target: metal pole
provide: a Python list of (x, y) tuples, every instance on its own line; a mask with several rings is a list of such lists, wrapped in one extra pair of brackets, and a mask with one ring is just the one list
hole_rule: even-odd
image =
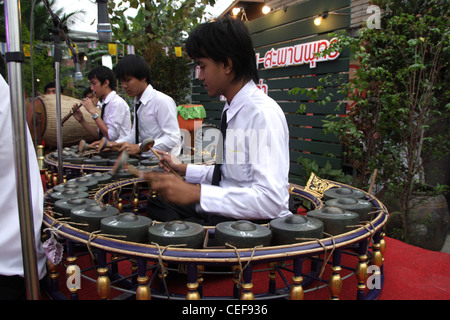
[(54, 53), (55, 71), (56, 107), (56, 125), (57, 144), (58, 160), (58, 183), (63, 183), (63, 155), (62, 151), (63, 147), (63, 140), (61, 118), (61, 96), (60, 73), (61, 52), (60, 43), (60, 22), (58, 17), (52, 14), (53, 22), (54, 25), (52, 30), (54, 39), (54, 46), (55, 44)]
[(25, 103), (23, 85), (23, 73), (22, 64), (24, 57), (22, 50), (19, 2), (18, 0), (9, 0), (4, 2), (5, 10), (7, 37), (7, 46), (6, 61), (8, 65), (8, 76), (10, 89), (12, 122), (13, 126), (13, 145), (15, 153), (15, 168), (17, 191), (18, 210), (21, 234), (22, 253), (24, 268), (24, 276), (27, 293), (27, 299), (32, 300), (39, 300), (39, 279), (37, 267), (37, 259), (34, 228), (33, 215), (29, 185), (28, 149), (26, 132), (25, 109)]

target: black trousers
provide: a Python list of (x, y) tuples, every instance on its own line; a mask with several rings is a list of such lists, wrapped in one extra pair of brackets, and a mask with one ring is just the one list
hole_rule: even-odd
[(8, 276), (0, 275), (0, 300), (26, 300), (26, 291), (24, 278), (19, 276)]
[[(195, 205), (185, 206), (179, 206), (166, 202), (156, 195), (155, 197), (149, 198), (146, 210), (146, 213), (149, 218), (162, 222), (177, 220), (189, 221), (206, 226), (214, 226), (221, 222), (230, 221), (234, 221), (237, 219), (234, 219), (217, 215), (206, 214), (201, 212), (196, 212)], [(259, 220), (251, 222), (258, 223), (268, 223), (270, 220)]]
[(234, 219), (224, 217), (215, 215), (210, 215), (195, 211), (195, 205), (185, 206), (174, 205), (163, 200), (158, 196), (153, 196), (155, 197), (150, 197), (147, 204), (146, 213), (149, 218), (162, 222), (177, 220), (188, 221), (196, 223), (207, 226), (214, 226), (220, 222), (234, 220)]

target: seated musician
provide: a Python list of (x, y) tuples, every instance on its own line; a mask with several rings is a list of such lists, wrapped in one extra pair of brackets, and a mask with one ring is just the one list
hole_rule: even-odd
[[(135, 155), (140, 153), (140, 145), (146, 138), (151, 138), (155, 140), (154, 148), (171, 153), (175, 155), (179, 155), (181, 148), (181, 137), (180, 130), (177, 118), (177, 108), (174, 100), (167, 95), (155, 89), (150, 83), (150, 69), (144, 59), (135, 55), (125, 55), (118, 63), (116, 67), (116, 75), (127, 95), (134, 98), (134, 123), (130, 134), (107, 145), (109, 147), (114, 146), (119, 147), (120, 151), (126, 150), (131, 155)], [(152, 152), (146, 152), (141, 155), (145, 157), (155, 158)]]
[(149, 198), (147, 209), (147, 216), (158, 221), (185, 220), (207, 225), (215, 225), (222, 221), (242, 219), (260, 223), (291, 214), (289, 210), (288, 174), (289, 170), (289, 133), (284, 113), (275, 101), (257, 88), (258, 78), (254, 51), (250, 35), (246, 27), (239, 19), (222, 19), (200, 25), (190, 35), (186, 44), (187, 51), (200, 67), (199, 79), (203, 83), (210, 97), (224, 95), (227, 99), (222, 116), (222, 130), (228, 125), (224, 139), (223, 165), (217, 156), (215, 166), (185, 164), (166, 152), (160, 152), (162, 159), (181, 175), (185, 175), (185, 182), (169, 172), (146, 172), (141, 175), (150, 182), (153, 191), (157, 192), (158, 196)]
[(129, 135), (131, 131), (131, 123), (130, 108), (123, 98), (119, 96), (115, 90), (115, 86), (116, 80), (113, 72), (107, 67), (101, 66), (89, 71), (88, 78), (91, 84), (90, 90), (95, 94), (97, 99), (101, 101), (100, 111), (95, 101), (92, 101), (92, 96), (90, 95), (84, 97), (82, 104), (88, 113), (90, 113), (98, 128), (98, 132), (86, 122), (80, 109), (74, 113), (74, 116), (93, 137), (100, 139), (104, 137), (111, 141), (115, 141)]

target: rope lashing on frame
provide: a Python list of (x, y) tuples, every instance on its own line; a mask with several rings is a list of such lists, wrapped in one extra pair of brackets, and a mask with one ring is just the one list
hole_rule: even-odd
[(312, 238), (297, 238), (294, 240), (305, 241), (316, 241), (321, 245), (324, 250), (324, 260), (320, 271), (318, 277), (320, 282), (322, 280), (322, 276), (326, 266), (334, 251), (336, 247), (334, 236), (325, 232), (323, 233), (331, 238), (333, 246), (327, 258), (326, 254), (327, 256), (327, 249), (326, 245), (325, 245), (322, 240), (324, 239)]
[(156, 246), (159, 254), (158, 255), (158, 261), (161, 272), (163, 282), (167, 296), (168, 300), (170, 300), (169, 292), (168, 289), (165, 278), (166, 270), (163, 261), (162, 257), (165, 250), (170, 247), (183, 247), (187, 245), (185, 244), (174, 244), (168, 245), (163, 247), (163, 250), (161, 250), (161, 246), (157, 243), (153, 242), (151, 244)]
[(238, 251), (238, 248), (228, 243), (225, 243), (225, 245), (233, 249), (234, 249), (235, 252), (238, 259), (239, 269), (239, 275), (237, 285), (238, 288), (241, 288), (242, 284), (243, 272), (248, 266), (253, 258), (256, 249), (264, 246), (261, 245), (255, 246), (252, 251), (252, 253), (249, 259), (244, 267), (242, 267), (242, 263), (241, 258)]
[(126, 238), (126, 235), (122, 235), (104, 234), (100, 234), (101, 230), (96, 230), (98, 231), (94, 231), (89, 234), (89, 238), (87, 244), (87, 248), (90, 254), (94, 266), (97, 270), (97, 260), (92, 250), (91, 243), (96, 237), (100, 236), (120, 238)]

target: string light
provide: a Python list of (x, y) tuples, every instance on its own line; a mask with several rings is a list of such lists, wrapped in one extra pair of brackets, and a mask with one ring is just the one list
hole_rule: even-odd
[(319, 26), (328, 15), (328, 12), (325, 12), (323, 13), (314, 19), (314, 24), (317, 26)]
[(264, 5), (262, 9), (263, 14), (268, 14), (271, 10), (271, 8), (269, 6), (265, 5)]
[(237, 7), (236, 7), (232, 9), (232, 13), (234, 16), (238, 15), (241, 10), (241, 8)]

